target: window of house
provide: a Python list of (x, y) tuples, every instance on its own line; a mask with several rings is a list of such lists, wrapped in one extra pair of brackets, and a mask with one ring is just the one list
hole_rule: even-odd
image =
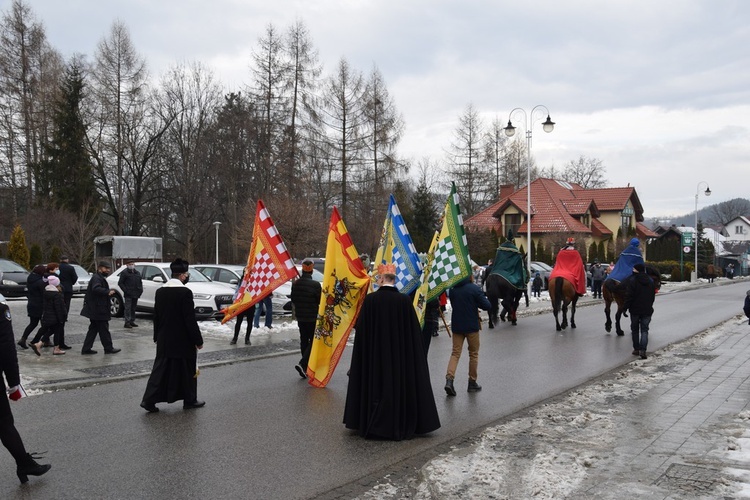
[(588, 227), (590, 226), (590, 218), (589, 214), (585, 214), (580, 217), (580, 222)]
[(744, 234), (744, 226), (740, 225), (736, 225), (738, 226), (735, 226), (735, 234)]
[(519, 228), (522, 222), (521, 218), (521, 214), (506, 214), (504, 217), (504, 223), (506, 234), (508, 230), (512, 230), (514, 235), (517, 234)]

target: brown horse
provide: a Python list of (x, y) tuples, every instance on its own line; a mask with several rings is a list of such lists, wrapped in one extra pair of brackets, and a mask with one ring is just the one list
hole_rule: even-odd
[[(615, 322), (616, 332), (618, 336), (623, 336), (624, 332), (619, 324), (622, 316), (628, 317), (624, 307), (626, 296), (626, 291), (623, 283), (613, 279), (606, 279), (602, 286), (602, 293), (605, 304), (605, 330), (610, 333), (612, 325), (611, 314), (610, 316), (612, 302), (616, 302), (617, 306), (617, 310), (615, 316)], [(657, 291), (660, 289), (661, 277), (659, 271), (655, 268), (650, 266), (646, 266), (646, 274), (654, 280), (655, 287)]]
[[(549, 294), (553, 307), (553, 311), (556, 323), (556, 330), (560, 331), (567, 328), (568, 323), (567, 316), (567, 310), (569, 305), (571, 305), (571, 313), (570, 322), (571, 328), (576, 328), (575, 319), (575, 313), (578, 297), (574, 285), (569, 281), (563, 277), (557, 276), (549, 280)], [(559, 322), (558, 317), (559, 310), (562, 310), (562, 323)]]

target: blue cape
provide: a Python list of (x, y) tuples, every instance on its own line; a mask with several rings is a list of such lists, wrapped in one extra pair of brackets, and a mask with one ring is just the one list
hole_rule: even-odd
[(637, 238), (633, 238), (630, 243), (630, 244), (620, 255), (613, 269), (610, 273), (607, 279), (613, 279), (618, 281), (622, 281), (632, 275), (633, 267), (637, 264), (646, 264), (638, 247), (640, 242)]

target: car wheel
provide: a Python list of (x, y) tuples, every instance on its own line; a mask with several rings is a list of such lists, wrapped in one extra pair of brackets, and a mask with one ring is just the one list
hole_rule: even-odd
[(124, 313), (124, 308), (123, 301), (119, 294), (115, 292), (110, 298), (110, 312), (113, 317), (122, 317)]

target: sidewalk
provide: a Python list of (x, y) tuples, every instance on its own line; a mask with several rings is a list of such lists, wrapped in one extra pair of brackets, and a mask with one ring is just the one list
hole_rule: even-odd
[(483, 431), (480, 435), (453, 446), (414, 472), (388, 476), (359, 498), (510, 498), (641, 499), (750, 498), (750, 329), (745, 318), (736, 317), (723, 324), (650, 355), (647, 360), (636, 359), (626, 366), (550, 400), (522, 411)]

